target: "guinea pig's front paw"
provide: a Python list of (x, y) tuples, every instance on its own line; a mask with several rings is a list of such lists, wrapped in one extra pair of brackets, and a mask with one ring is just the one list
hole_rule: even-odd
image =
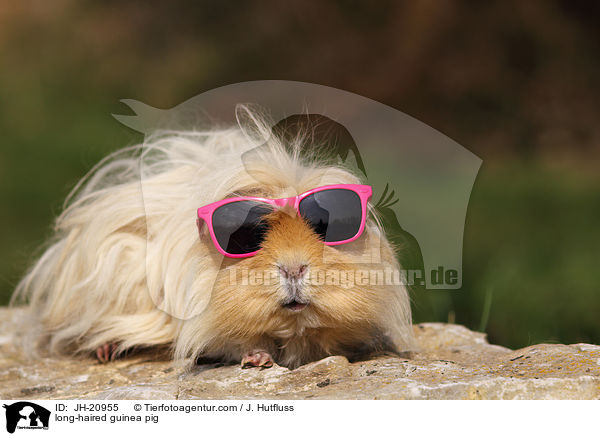
[(254, 350), (250, 352), (243, 355), (241, 362), (242, 369), (246, 368), (253, 367), (269, 368), (273, 366), (274, 362), (272, 356), (267, 352), (263, 350)]
[(112, 343), (110, 344), (105, 344), (101, 346), (96, 349), (96, 356), (100, 363), (106, 363), (115, 360), (117, 347), (117, 344)]

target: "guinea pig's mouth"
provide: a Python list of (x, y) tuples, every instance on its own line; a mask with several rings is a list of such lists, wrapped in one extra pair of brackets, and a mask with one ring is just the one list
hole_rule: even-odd
[(296, 300), (294, 300), (290, 302), (282, 305), (285, 308), (294, 312), (298, 312), (303, 310), (304, 309), (308, 306), (308, 303), (303, 303)]

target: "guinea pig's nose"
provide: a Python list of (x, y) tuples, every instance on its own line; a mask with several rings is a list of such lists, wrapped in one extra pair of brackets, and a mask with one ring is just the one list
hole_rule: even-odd
[(308, 264), (304, 264), (282, 265), (281, 264), (278, 266), (281, 275), (287, 279), (301, 279), (306, 273), (308, 269)]

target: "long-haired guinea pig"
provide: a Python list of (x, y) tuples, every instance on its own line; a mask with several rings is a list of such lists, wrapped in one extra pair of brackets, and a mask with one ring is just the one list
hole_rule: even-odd
[[(169, 131), (149, 137), (145, 143), (117, 152), (98, 164), (75, 189), (55, 224), (55, 237), (18, 285), (12, 301), (27, 300), (28, 347), (54, 354), (90, 354), (105, 362), (129, 350), (156, 347), (167, 349), (175, 360), (192, 364), (205, 358), (241, 362), (242, 366), (270, 367), (274, 363), (291, 368), (332, 355), (349, 356), (383, 350), (398, 352), (408, 350), (412, 345), (410, 303), (404, 283), (381, 281), (382, 275), (397, 276), (399, 268), (394, 251), (379, 226), (370, 201), (365, 208), (364, 229), (357, 239), (342, 235), (343, 243), (327, 243), (326, 235), (315, 220), (298, 211), (297, 198), (310, 191), (332, 185), (361, 185), (361, 180), (344, 166), (327, 164), (301, 154), (302, 136), (293, 143), (284, 143), (274, 136), (258, 147), (239, 126), (225, 129), (205, 131)], [(217, 247), (214, 233), (225, 232), (218, 222), (228, 217), (212, 216), (212, 234), (208, 218), (200, 219), (198, 210), (227, 198), (254, 197), (288, 200), (259, 204), (254, 230), (242, 229), (256, 246), (239, 248), (237, 258), (222, 254), (232, 247)], [(343, 226), (340, 220), (328, 224)]]

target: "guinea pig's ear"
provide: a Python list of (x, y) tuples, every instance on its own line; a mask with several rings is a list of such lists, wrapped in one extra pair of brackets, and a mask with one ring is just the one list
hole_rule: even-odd
[(204, 221), (199, 218), (196, 219), (196, 224), (197, 226), (200, 239), (204, 239), (208, 234), (208, 229)]

